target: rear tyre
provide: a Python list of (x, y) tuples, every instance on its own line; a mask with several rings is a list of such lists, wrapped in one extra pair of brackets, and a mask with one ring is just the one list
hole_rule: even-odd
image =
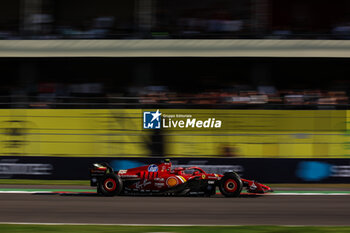
[(229, 172), (231, 173), (226, 173), (221, 179), (219, 185), (220, 192), (226, 197), (235, 197), (239, 196), (242, 190), (243, 186), (243, 184), (238, 174), (233, 172)]
[(106, 196), (110, 196), (119, 195), (121, 192), (123, 188), (123, 184), (121, 179), (118, 175), (114, 174), (108, 174), (104, 176), (99, 183), (97, 190), (103, 195)]

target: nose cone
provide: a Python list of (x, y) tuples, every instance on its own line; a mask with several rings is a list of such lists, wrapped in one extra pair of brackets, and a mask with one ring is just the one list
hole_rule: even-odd
[(253, 193), (262, 193), (273, 192), (273, 191), (269, 186), (261, 184), (257, 182), (253, 182), (248, 188), (248, 192)]

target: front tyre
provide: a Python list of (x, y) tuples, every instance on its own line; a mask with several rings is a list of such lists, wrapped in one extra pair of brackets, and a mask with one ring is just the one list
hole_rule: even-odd
[(108, 174), (104, 176), (99, 183), (98, 188), (97, 188), (100, 193), (105, 196), (110, 196), (119, 195), (121, 192), (123, 188), (123, 184), (121, 179), (118, 175), (114, 174)]
[(221, 179), (219, 185), (220, 192), (226, 197), (235, 197), (239, 196), (242, 190), (243, 186), (243, 184), (238, 174), (233, 172), (229, 172), (231, 173), (226, 173)]

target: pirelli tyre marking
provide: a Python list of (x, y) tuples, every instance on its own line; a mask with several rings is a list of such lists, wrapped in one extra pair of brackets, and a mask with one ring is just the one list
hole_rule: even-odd
[(105, 180), (104, 183), (104, 188), (108, 191), (113, 191), (115, 190), (117, 185), (116, 184), (115, 180), (111, 178), (109, 178)]
[(237, 188), (237, 184), (235, 180), (233, 179), (229, 179), (225, 182), (224, 186), (225, 190), (229, 192), (234, 192)]

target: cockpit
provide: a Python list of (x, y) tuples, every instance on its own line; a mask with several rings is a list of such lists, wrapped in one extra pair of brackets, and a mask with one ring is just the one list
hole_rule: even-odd
[(178, 175), (188, 175), (186, 176), (193, 175), (191, 176), (199, 175), (204, 173), (205, 175), (205, 171), (202, 169), (198, 167), (187, 167), (185, 168), (181, 167), (177, 167), (174, 169), (174, 173)]

